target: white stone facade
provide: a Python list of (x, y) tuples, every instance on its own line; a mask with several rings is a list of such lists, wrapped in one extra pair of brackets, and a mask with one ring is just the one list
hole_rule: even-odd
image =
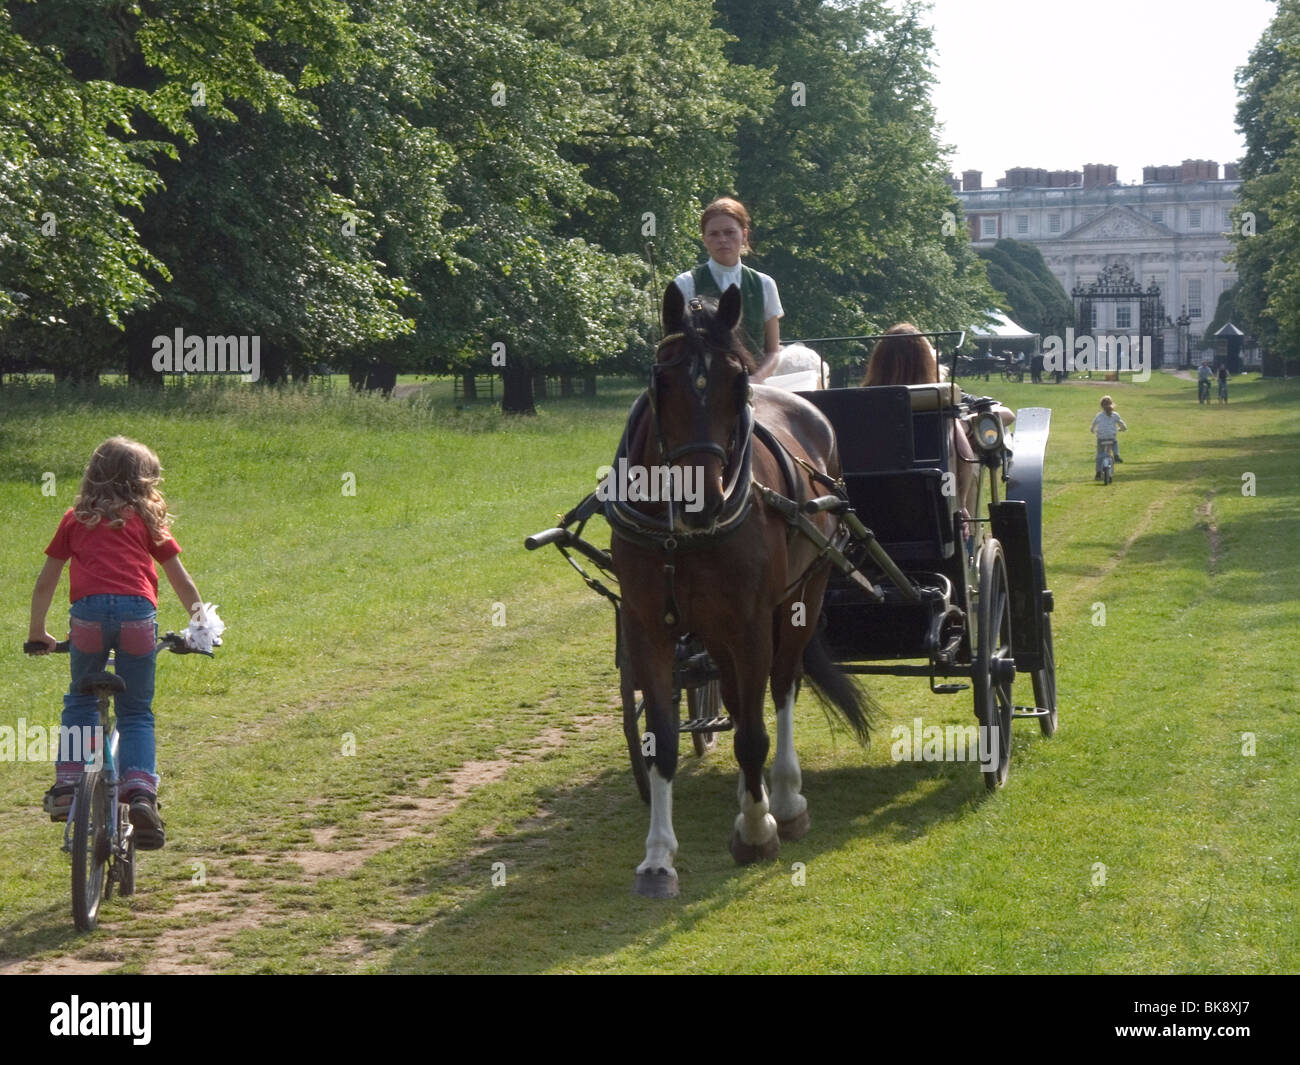
[[(976, 248), (989, 246), (1004, 237), (1037, 245), (1051, 271), (1070, 294), (1076, 285), (1090, 284), (1104, 267), (1115, 264), (1126, 266), (1144, 290), (1153, 280), (1160, 288), (1167, 317), (1177, 319), (1185, 307), (1189, 320), (1181, 345), (1186, 354), (1214, 317), (1219, 295), (1237, 281), (1236, 269), (1224, 259), (1231, 246), (1227, 233), (1239, 223), (1235, 201), (1240, 180), (1201, 180), (1197, 181), (1064, 188), (1004, 187), (955, 192), (964, 207)], [(1139, 310), (1118, 304), (1098, 304), (1095, 332), (1137, 332)], [(1164, 332), (1165, 365), (1172, 364), (1180, 345), (1177, 329), (1171, 325)]]

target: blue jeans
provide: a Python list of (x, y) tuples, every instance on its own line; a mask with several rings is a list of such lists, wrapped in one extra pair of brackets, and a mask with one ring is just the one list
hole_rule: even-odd
[[(116, 649), (115, 672), (126, 685), (126, 691), (116, 697), (115, 707), (119, 738), (117, 774), (124, 798), (141, 791), (155, 795), (157, 787), (154, 717), (151, 707), (155, 684), (156, 606), (146, 597), (112, 594), (89, 595), (73, 603), (70, 612), (70, 654), (71, 684), (65, 697), (61, 724), (82, 734), (99, 723), (97, 698), (77, 693), (80, 680), (87, 674), (105, 669), (109, 649)], [(56, 772), (58, 781), (74, 781), (81, 773), (81, 763), (69, 761), (70, 753), (61, 746)]]

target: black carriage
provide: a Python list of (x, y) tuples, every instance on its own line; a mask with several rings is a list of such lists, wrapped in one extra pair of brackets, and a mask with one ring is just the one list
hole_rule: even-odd
[[(799, 393), (824, 413), (835, 429), (843, 474), (824, 496), (797, 504), (765, 489), (765, 499), (799, 527), (800, 512), (835, 511), (845, 532), (823, 546), (835, 565), (819, 622), (833, 657), (844, 672), (926, 677), (934, 694), (972, 693), (986, 785), (995, 789), (1007, 780), (1012, 720), (1035, 717), (1045, 737), (1057, 727), (1056, 681), (1051, 626), (1052, 596), (1047, 587), (1042, 545), (1043, 462), (1051, 410), (1030, 407), (1017, 412), (1013, 435), (1007, 435), (993, 400), (967, 398), (954, 383), (833, 389)], [(721, 704), (715, 670), (702, 648), (688, 637), (679, 642), (672, 672), (677, 701), (686, 696), (686, 715), (679, 728), (692, 734), (697, 754), (704, 754), (719, 733), (732, 727)], [(527, 539), (528, 549), (554, 543), (591, 587), (614, 602), (617, 622), (618, 595), (601, 578), (585, 571), (573, 551), (611, 577), (611, 557), (582, 537), (586, 522), (603, 508), (594, 492), (551, 529)], [(649, 800), (648, 775), (642, 749), (642, 706), (619, 636), (617, 642), (624, 729), (636, 782), (643, 799)], [(977, 504), (964, 516), (958, 493), (953, 428), (958, 419), (969, 423), (979, 470)], [(1016, 700), (1032, 688), (1032, 702)]]
[[(835, 426), (843, 470), (843, 492), (807, 504), (841, 512), (854, 535), (845, 553), (872, 588), (839, 572), (832, 575), (823, 606), (824, 636), (844, 672), (925, 677), (937, 695), (971, 690), (982, 743), (990, 745), (983, 764), (990, 789), (1006, 781), (1013, 718), (1036, 718), (1044, 735), (1051, 736), (1057, 724), (1056, 683), (1051, 631), (1052, 596), (1046, 585), (1041, 539), (1042, 467), (1051, 411), (1034, 407), (1018, 411), (1012, 444), (991, 399), (964, 403), (955, 383), (842, 389), (803, 393)], [(953, 424), (957, 418), (970, 419), (980, 471), (977, 507), (964, 519), (956, 485)], [(1033, 687), (1033, 703), (1015, 701), (1014, 684), (1028, 675)]]

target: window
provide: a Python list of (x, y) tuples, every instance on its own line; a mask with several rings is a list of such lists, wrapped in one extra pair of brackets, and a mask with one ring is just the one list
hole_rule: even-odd
[(981, 239), (992, 238), (996, 238), (998, 234), (998, 218), (995, 216), (981, 216), (980, 233)]
[(1231, 232), (1234, 228), (1232, 217), (1230, 209), (1225, 208), (1223, 212), (1223, 227), (1225, 232)]
[(1201, 228), (1201, 208), (1189, 208), (1189, 227), (1193, 229), (1197, 229)]
[(1130, 329), (1132, 324), (1131, 306), (1124, 304), (1116, 307), (1116, 327), (1120, 329)]
[(1050, 213), (1048, 216), (1048, 228), (1050, 233), (1061, 233), (1061, 215), (1058, 213)]
[(1202, 319), (1202, 280), (1188, 280), (1187, 287), (1187, 302), (1188, 314), (1191, 319)]
[(1163, 224), (1164, 218), (1164, 213), (1163, 209), (1153, 209), (1150, 215), (1151, 221), (1159, 224)]
[(1026, 235), (1029, 231), (1029, 218), (1028, 214), (1018, 214), (1016, 218), (1016, 233), (1019, 235)]

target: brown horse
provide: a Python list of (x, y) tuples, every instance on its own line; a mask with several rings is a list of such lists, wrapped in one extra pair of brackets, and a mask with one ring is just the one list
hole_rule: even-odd
[[(798, 840), (810, 826), (793, 739), (793, 706), (803, 671), (864, 742), (867, 737), (871, 702), (832, 662), (814, 638), (829, 568), (809, 538), (797, 534), (763, 494), (762, 485), (798, 502), (825, 492), (813, 486), (806, 466), (834, 479), (840, 472), (833, 429), (819, 411), (796, 395), (748, 383), (755, 365), (733, 334), (742, 310), (739, 289), (732, 287), (714, 305), (695, 299), (687, 309), (680, 291), (670, 283), (663, 304), (664, 341), (659, 345), (650, 387), (631, 415), (620, 452), (630, 470), (642, 469), (643, 481), (676, 490), (696, 484), (696, 493), (666, 492), (652, 504), (638, 499), (606, 504), (606, 515), (613, 528), (612, 553), (622, 592), (622, 641), (646, 706), (646, 749), (651, 786), (651, 820), (645, 860), (637, 869), (635, 891), (653, 898), (678, 894), (671, 802), (678, 747), (678, 722), (672, 682), (673, 653), (678, 638), (689, 631), (702, 642), (719, 671), (722, 697), (734, 724), (734, 750), (741, 769), (740, 806), (729, 848), (739, 864), (777, 857), (780, 839)], [(764, 723), (765, 688), (769, 682), (777, 710), (777, 746), (770, 797), (762, 777), (770, 742)], [(821, 513), (812, 520), (828, 536), (836, 519)]]

